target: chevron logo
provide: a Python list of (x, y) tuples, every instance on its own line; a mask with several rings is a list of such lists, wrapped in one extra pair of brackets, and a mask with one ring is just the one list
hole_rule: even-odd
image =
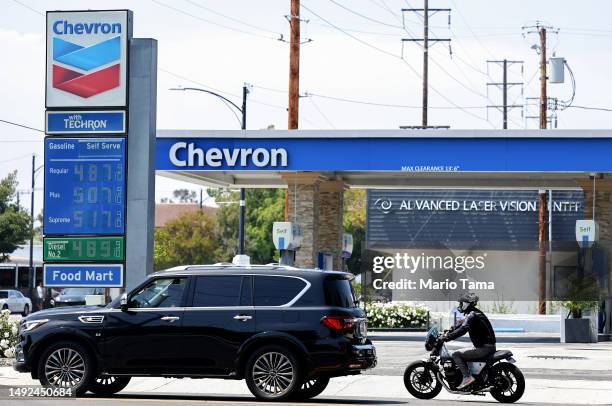
[(91, 97), (120, 86), (120, 63), (111, 64), (121, 58), (121, 47), (120, 36), (117, 36), (86, 47), (55, 37), (53, 41), (52, 51), (53, 53), (52, 82), (53, 87), (84, 98)]

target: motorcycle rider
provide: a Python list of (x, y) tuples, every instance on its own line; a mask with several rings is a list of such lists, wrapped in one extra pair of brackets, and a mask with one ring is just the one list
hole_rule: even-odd
[(496, 352), (496, 340), (494, 332), (490, 322), (486, 315), (476, 307), (479, 297), (473, 293), (467, 293), (458, 298), (458, 310), (465, 316), (463, 320), (451, 328), (443, 338), (446, 341), (454, 340), (469, 332), (469, 335), (474, 347), (459, 349), (452, 354), (452, 358), (463, 375), (463, 379), (457, 389), (464, 389), (473, 383), (475, 379), (469, 372), (467, 365), (467, 361), (480, 360), (484, 359)]

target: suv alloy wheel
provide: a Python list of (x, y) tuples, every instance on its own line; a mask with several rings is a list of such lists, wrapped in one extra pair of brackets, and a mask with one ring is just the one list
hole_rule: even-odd
[(329, 384), (330, 378), (328, 377), (317, 377), (312, 379), (306, 380), (302, 385), (299, 391), (296, 392), (293, 399), (298, 400), (305, 400), (313, 398), (317, 396), (323, 392)]
[(40, 358), (38, 365), (38, 375), (43, 386), (47, 387), (71, 389), (73, 394), (80, 395), (84, 394), (93, 376), (91, 357), (86, 349), (78, 343), (65, 341), (53, 344), (45, 350)]
[(285, 347), (276, 345), (270, 345), (262, 348), (253, 353), (246, 365), (246, 382), (249, 389), (254, 396), (262, 400), (284, 400), (289, 398), (299, 391), (303, 382), (301, 366), (294, 354)]
[(92, 393), (99, 396), (106, 396), (118, 393), (122, 390), (130, 383), (131, 377), (127, 376), (99, 376), (92, 380), (92, 381), (88, 387), (88, 390)]

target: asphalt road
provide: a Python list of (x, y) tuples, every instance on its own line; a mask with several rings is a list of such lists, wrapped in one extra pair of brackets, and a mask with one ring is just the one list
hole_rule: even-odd
[[(153, 405), (161, 403), (165, 405), (187, 405), (198, 404), (228, 406), (282, 405), (303, 406), (323, 406), (327, 405), (336, 406), (397, 406), (401, 405), (428, 406), (448, 406), (457, 404), (456, 400), (398, 400), (378, 398), (365, 399), (359, 398), (341, 398), (321, 396), (307, 402), (284, 403), (278, 402), (259, 402), (250, 397), (242, 396), (188, 396), (180, 394), (168, 394), (152, 396), (144, 394), (137, 395), (125, 394), (110, 398), (94, 398), (88, 397), (72, 399), (32, 399), (0, 398), (2, 406), (22, 406), (28, 404), (42, 406), (64, 404), (68, 405), (72, 402), (80, 405), (85, 403), (90, 406), (111, 406), (119, 404), (130, 405)], [(466, 398), (464, 403), (469, 406), (485, 405), (490, 406), (496, 402), (480, 402), (478, 397)], [(535, 403), (519, 403), (523, 405), (536, 405)], [(542, 406), (542, 402), (536, 404)]]
[[(513, 350), (518, 356), (518, 365), (524, 372), (526, 379), (552, 379), (563, 388), (565, 382), (576, 384), (577, 380), (589, 385), (589, 381), (593, 381), (593, 390), (600, 386), (605, 389), (612, 378), (612, 344), (608, 343), (592, 346), (576, 345), (562, 348), (558, 343), (535, 343), (500, 343), (499, 348)], [(377, 348), (379, 362), (376, 368), (365, 373), (372, 376), (366, 385), (376, 385), (371, 389), (372, 396), (359, 397), (347, 390), (341, 398), (332, 390), (330, 395), (325, 393), (309, 402), (291, 403), (295, 405), (425, 405), (431, 406), (464, 404), (469, 405), (487, 405), (496, 404), (491, 397), (464, 396), (454, 400), (436, 400), (424, 401), (408, 398), (392, 398), (384, 394), (392, 392), (382, 387), (389, 379), (402, 376), (406, 365), (427, 355), (421, 339), (389, 339), (372, 334), (372, 338)], [(208, 387), (207, 394), (198, 394), (193, 391), (179, 392), (176, 387), (165, 392), (157, 391), (155, 393), (142, 390), (139, 386), (128, 387), (125, 391), (112, 398), (87, 397), (75, 399), (29, 399), (0, 396), (0, 405), (21, 405), (30, 404), (38, 406), (76, 403), (80, 406), (86, 402), (89, 406), (127, 404), (150, 404), (187, 405), (198, 403), (209, 405), (276, 405), (289, 403), (279, 403), (259, 402), (249, 395), (241, 394), (223, 395), (223, 389), (217, 386), (219, 381), (209, 380), (196, 381), (192, 380), (181, 381), (186, 384)], [(356, 381), (360, 377), (351, 377), (349, 381), (356, 385), (364, 385)], [(449, 348), (461, 346), (465, 343), (450, 343)], [(402, 387), (396, 389), (395, 394), (405, 393)], [(163, 386), (171, 380), (160, 380), (159, 385)], [(244, 382), (235, 382), (243, 390)], [(560, 360), (553, 358), (563, 356), (569, 360)], [(400, 381), (394, 378), (395, 385), (401, 386)], [(360, 393), (370, 393), (369, 389)], [(568, 400), (570, 404), (576, 404)]]

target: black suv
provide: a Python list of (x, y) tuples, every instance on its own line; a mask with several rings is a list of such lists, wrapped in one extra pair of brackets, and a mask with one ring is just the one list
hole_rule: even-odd
[(20, 325), (15, 370), (29, 372), (45, 386), (72, 388), (78, 395), (89, 391), (102, 396), (117, 393), (125, 387), (132, 376), (146, 376), (245, 379), (249, 389), (258, 399), (273, 400), (302, 399), (314, 397), (323, 391), (332, 377), (357, 374), (376, 365), (375, 348), (367, 337), (365, 313), (356, 304), (351, 282), (353, 275), (347, 273), (299, 269), (277, 265), (243, 267), (220, 264), (208, 266), (183, 266), (153, 274), (143, 284), (104, 307), (93, 306), (52, 309), (37, 312), (22, 320)]

